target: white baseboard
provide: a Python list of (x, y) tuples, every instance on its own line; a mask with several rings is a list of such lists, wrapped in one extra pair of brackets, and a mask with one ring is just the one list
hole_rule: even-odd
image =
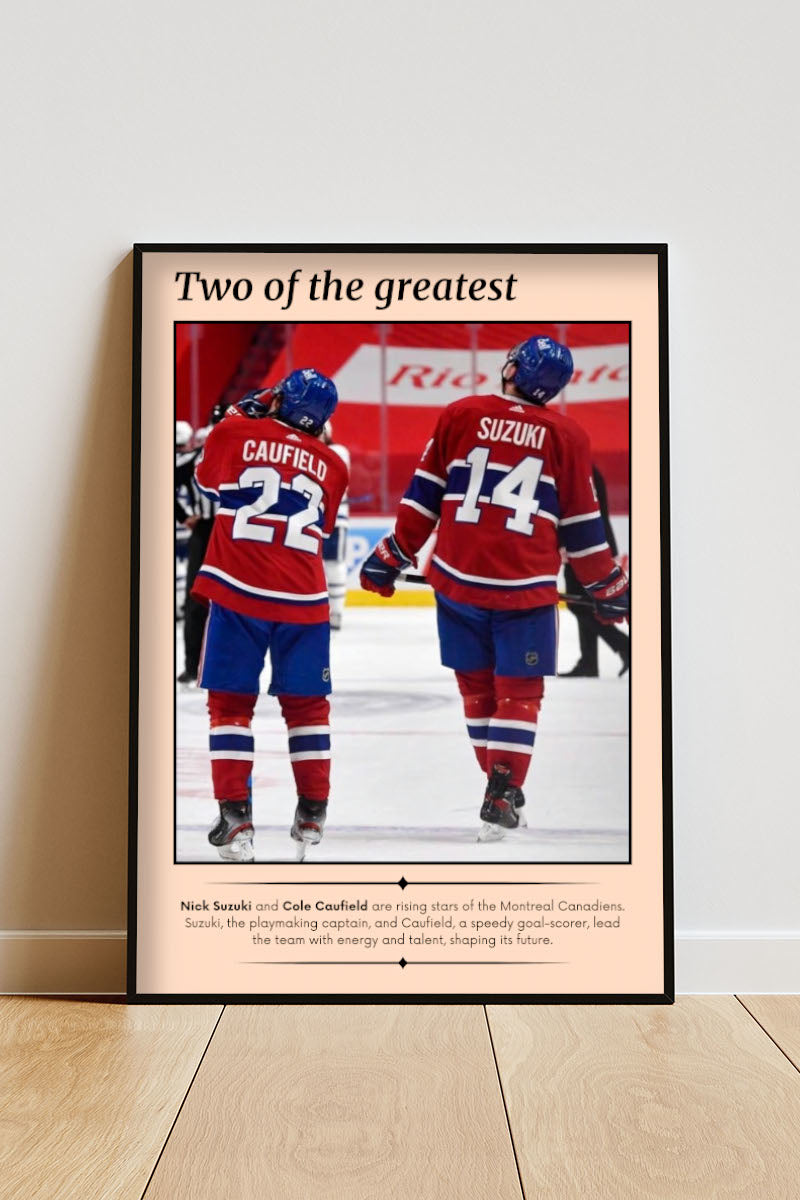
[(683, 994), (800, 994), (800, 932), (756, 932), (679, 932), (676, 936), (675, 950), (676, 966), (676, 993)]
[[(126, 934), (124, 930), (0, 930), (0, 994), (119, 994), (125, 991)], [(676, 991), (680, 994), (800, 994), (800, 933), (760, 933), (682, 932), (676, 936)]]
[(127, 936), (125, 930), (0, 930), (0, 993), (38, 995), (46, 994), (109, 995), (124, 993)]

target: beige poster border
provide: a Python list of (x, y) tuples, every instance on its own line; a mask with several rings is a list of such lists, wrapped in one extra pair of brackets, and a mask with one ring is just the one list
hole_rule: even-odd
[[(662, 618), (668, 591), (666, 477), (666, 292), (666, 247), (136, 247), (137, 318), (134, 377), (141, 399), (139, 444), (134, 456), (134, 531), (134, 564), (138, 557), (138, 625), (133, 631), (132, 729), (129, 998), (247, 998), (268, 1001), (335, 999), (456, 1000), (666, 1000), (672, 996), (671, 797), (662, 790), (662, 779), (670, 779), (668, 660), (662, 681)], [(173, 507), (173, 325), (176, 320), (286, 320), (289, 314), (265, 299), (258, 284), (272, 277), (286, 278), (297, 267), (305, 278), (328, 267), (340, 277), (365, 280), (360, 300), (310, 303), (297, 289), (291, 320), (504, 321), (524, 322), (625, 321), (631, 322), (631, 561), (634, 565), (637, 612), (631, 675), (631, 862), (627, 864), (510, 864), (262, 864), (246, 869), (174, 863), (174, 625), (168, 597), (173, 586), (173, 536), (164, 514)], [(620, 929), (560, 929), (554, 945), (540, 949), (514, 944), (480, 956), (404, 947), (401, 967), (395, 949), (349, 955), (335, 946), (312, 963), (288, 945), (272, 951), (281, 961), (260, 960), (247, 932), (185, 927), (188, 914), (180, 903), (238, 899), (290, 905), (423, 900), (458, 906), (464, 916), (500, 917), (499, 901), (622, 904), (624, 915)], [(513, 301), (402, 301), (381, 312), (373, 301), (376, 281), (383, 277), (453, 278), (461, 273), (470, 278), (517, 278)], [(246, 301), (182, 302), (175, 276), (190, 270), (208, 277), (250, 278), (256, 286)], [(516, 916), (535, 921), (538, 910), (517, 911)]]

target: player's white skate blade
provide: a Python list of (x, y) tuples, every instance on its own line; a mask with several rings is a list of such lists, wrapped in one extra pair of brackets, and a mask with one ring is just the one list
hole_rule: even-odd
[(318, 845), (321, 840), (321, 833), (315, 831), (310, 833), (302, 835), (296, 839), (297, 843), (295, 848), (296, 856), (296, 861), (301, 862), (305, 861), (307, 852), (310, 847)]
[(299, 796), (292, 826), (290, 830), (290, 836), (297, 843), (296, 850), (296, 860), (300, 862), (304, 861), (309, 847), (318, 845), (321, 840), (326, 817), (326, 811), (327, 801), (315, 801)]
[(478, 843), (496, 842), (503, 839), (507, 831), (504, 827), (488, 822), (483, 822), (477, 838)]
[(252, 834), (242, 832), (235, 835), (231, 841), (221, 846), (217, 847), (220, 858), (224, 861), (234, 863), (255, 861)]
[(524, 811), (517, 810), (519, 820), (517, 828), (527, 828), (527, 819)]

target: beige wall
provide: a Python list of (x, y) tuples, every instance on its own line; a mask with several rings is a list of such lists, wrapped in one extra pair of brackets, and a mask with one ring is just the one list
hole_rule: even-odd
[[(19, 493), (13, 510), (29, 515), (16, 570), (6, 576), (10, 651), (21, 660), (19, 677), (4, 680), (4, 707), (18, 731), (8, 750), (8, 789), (3, 806), (6, 835), (0, 843), (0, 923), (15, 936), (0, 936), (0, 988), (115, 991), (124, 985), (122, 932), (126, 927), (130, 459), (131, 417), (130, 390), (132, 257), (129, 253), (97, 290), (95, 323), (83, 370), (69, 381), (62, 376), (58, 360), (48, 363), (48, 325), (40, 326), (42, 343), (31, 347), (45, 361), (30, 363), (35, 384), (24, 391), (19, 423), (22, 453), (13, 455), (11, 467)], [(48, 464), (71, 444), (72, 453), (61, 475), (61, 493), (48, 492)], [(23, 711), (9, 712), (20, 694), (26, 698)], [(37, 595), (25, 596), (25, 579), (32, 579)], [(37, 321), (29, 314), (29, 326), (35, 337)], [(32, 421), (23, 410), (40, 408)], [(63, 322), (73, 323), (66, 305)]]
[(790, 142), (799, 18), (776, 5), (674, 3), (656, 8), (619, 0), (603, 5), (470, 0), (395, 3), (234, 0), (222, 9), (209, 3), (117, 6), (82, 0), (73, 5), (12, 6), (4, 23), (0, 302), (2, 405), (0, 660), (0, 988), (107, 991), (121, 985), (120, 930), (125, 924), (130, 246), (133, 241), (668, 241), (671, 246), (671, 295), (676, 744), (676, 880), (680, 988), (762, 990), (799, 986), (797, 867), (795, 599), (800, 592), (795, 544), (798, 406), (793, 378), (796, 313), (798, 177)]

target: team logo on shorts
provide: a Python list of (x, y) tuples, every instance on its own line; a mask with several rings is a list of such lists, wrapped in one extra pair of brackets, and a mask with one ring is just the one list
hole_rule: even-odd
[(531, 650), (526, 653), (525, 658), (526, 665), (530, 666), (534, 666), (538, 664), (539, 658), (538, 652)]
[(325, 683), (330, 681), (330, 668), (324, 668), (322, 674), (322, 679)]

